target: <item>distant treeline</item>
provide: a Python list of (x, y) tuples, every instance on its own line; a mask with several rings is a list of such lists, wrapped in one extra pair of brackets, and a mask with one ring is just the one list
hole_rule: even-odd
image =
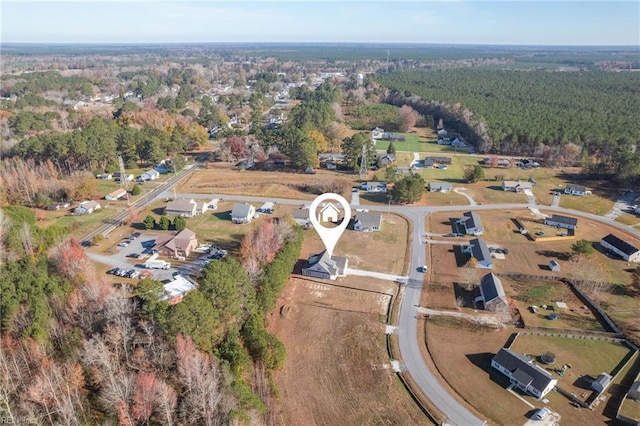
[(623, 180), (637, 179), (640, 162), (635, 148), (640, 139), (640, 121), (637, 116), (640, 109), (640, 73), (604, 72), (495, 71), (468, 68), (443, 71), (414, 71), (375, 76), (379, 82), (392, 90), (386, 101), (395, 105), (410, 104), (421, 113), (444, 118), (445, 124), (467, 134), (481, 152), (520, 155), (542, 155), (546, 151), (569, 145), (576, 145), (580, 151), (577, 159), (592, 171), (602, 174), (614, 173)]

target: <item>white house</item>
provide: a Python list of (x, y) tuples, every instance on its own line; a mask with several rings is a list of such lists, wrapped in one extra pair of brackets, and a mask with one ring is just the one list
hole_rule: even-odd
[(452, 188), (452, 184), (447, 182), (432, 182), (428, 184), (428, 190), (431, 192), (439, 192), (446, 193), (450, 192)]
[(112, 201), (117, 200), (127, 195), (127, 191), (123, 188), (120, 188), (104, 196), (105, 200), (107, 200)]
[(321, 209), (318, 216), (318, 220), (321, 222), (331, 222), (333, 223), (338, 222), (339, 214), (339, 210), (336, 206), (331, 203), (328, 203)]
[(196, 283), (188, 279), (181, 275), (176, 275), (170, 280), (164, 282), (163, 287), (164, 293), (163, 300), (165, 300), (170, 304), (174, 304), (180, 302), (184, 296), (189, 292), (193, 290), (197, 287)]
[(385, 132), (384, 129), (376, 127), (376, 128), (372, 130), (372, 139), (375, 140), (382, 139), (383, 136)]
[(236, 203), (233, 207), (231, 214), (232, 222), (238, 224), (242, 224), (251, 222), (256, 216), (256, 211), (254, 206), (250, 204), (246, 203)]
[(145, 181), (154, 180), (159, 178), (160, 176), (160, 172), (154, 169), (151, 169), (141, 174), (141, 179)]
[(348, 259), (346, 257), (334, 256), (329, 257), (326, 251), (320, 253), (311, 255), (302, 269), (302, 275), (325, 279), (335, 280), (339, 277), (346, 276), (346, 271), (348, 263)]
[(489, 273), (482, 278), (479, 288), (480, 288), (480, 296), (476, 297), (476, 302), (481, 301), (485, 310), (500, 313), (505, 313), (509, 312), (509, 305), (500, 279), (494, 273)]
[(585, 187), (581, 185), (573, 184), (567, 184), (565, 189), (564, 192), (566, 194), (580, 196), (584, 196), (591, 192), (587, 191)]
[(164, 211), (165, 215), (172, 215), (186, 217), (194, 217), (197, 213), (197, 202), (193, 199), (174, 199), (176, 200), (169, 201), (166, 206)]
[(309, 208), (301, 208), (292, 210), (291, 215), (292, 213), (293, 218), (297, 224), (306, 229), (312, 226), (310, 219), (309, 212)]
[(134, 175), (132, 174), (118, 172), (114, 172), (116, 173), (113, 173), (113, 179), (117, 182), (121, 182), (126, 181), (126, 182), (135, 180), (134, 179)]
[(385, 182), (376, 182), (371, 181), (367, 182), (363, 182), (361, 185), (361, 189), (364, 191), (369, 192), (382, 192), (386, 193), (387, 191), (387, 183)]
[(473, 235), (478, 236), (483, 234), (484, 230), (480, 216), (475, 212), (470, 211), (463, 213), (463, 218), (457, 219), (456, 224), (464, 229), (464, 233), (468, 235)]
[(382, 217), (381, 213), (369, 212), (358, 212), (355, 216), (353, 223), (353, 230), (358, 231), (372, 232), (379, 231), (381, 227)]
[(101, 205), (96, 201), (85, 201), (80, 203), (78, 207), (75, 208), (74, 212), (77, 214), (90, 214), (97, 210), (101, 208)]
[(502, 189), (505, 191), (509, 191), (518, 193), (522, 193), (526, 190), (532, 190), (533, 186), (531, 182), (511, 181), (502, 181)]
[(544, 223), (550, 226), (554, 226), (558, 228), (562, 228), (572, 230), (576, 230), (577, 226), (578, 219), (573, 217), (563, 216), (564, 215), (553, 214), (551, 218), (546, 218)]
[(471, 257), (475, 259), (477, 267), (485, 269), (491, 269), (493, 265), (493, 260), (491, 254), (485, 241), (481, 239), (473, 239), (468, 246), (462, 246), (462, 253), (469, 253)]
[(507, 348), (501, 348), (499, 352), (494, 356), (491, 362), (491, 366), (496, 369), (509, 378), (511, 383), (523, 391), (541, 399), (548, 393), (556, 387), (557, 381), (553, 376), (544, 369), (537, 365), (530, 359)]
[(624, 260), (630, 262), (640, 262), (640, 249), (625, 241), (612, 234), (609, 234), (601, 240), (600, 245), (605, 249), (619, 256)]

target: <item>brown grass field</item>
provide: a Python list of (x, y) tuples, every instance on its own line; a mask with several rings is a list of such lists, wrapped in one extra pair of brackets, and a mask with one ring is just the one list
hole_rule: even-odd
[[(532, 409), (505, 389), (509, 382), (506, 378), (490, 367), (491, 358), (504, 344), (512, 330), (501, 330), (486, 329), (451, 319), (439, 317), (427, 320), (426, 339), (430, 353), (440, 372), (448, 383), (458, 392), (461, 397), (489, 418), (491, 422), (504, 425), (524, 424)], [(513, 348), (521, 353), (538, 354), (541, 350), (554, 352), (561, 362), (568, 362), (572, 365), (560, 385), (578, 391), (577, 395), (586, 391), (571, 385), (581, 373), (596, 376), (603, 371), (611, 371), (629, 350), (620, 345), (607, 342), (570, 339), (559, 339), (553, 340), (537, 336), (519, 336)], [(578, 410), (571, 406), (566, 398), (555, 392), (551, 392), (546, 397), (552, 410), (559, 412), (562, 417), (562, 424), (572, 424), (593, 425), (602, 424), (609, 419), (603, 416), (604, 404), (600, 404), (594, 412), (582, 409)], [(537, 407), (541, 407), (541, 402), (532, 397), (524, 396), (525, 400)]]
[(347, 279), (339, 284), (359, 288), (367, 287), (368, 291), (346, 288), (324, 281), (293, 277), (278, 302), (279, 309), (270, 317), (270, 328), (287, 347), (287, 357), (283, 369), (275, 373), (275, 382), (279, 392), (280, 418), (282, 425), (331, 425), (344, 424), (373, 425), (420, 425), (429, 423), (406, 392), (390, 368), (382, 319), (386, 313), (389, 296), (377, 292), (391, 292), (390, 283), (369, 279)]
[(316, 195), (303, 190), (302, 186), (339, 181), (344, 181), (349, 187), (342, 195), (349, 199), (350, 186), (359, 186), (356, 175), (333, 171), (319, 169), (316, 174), (308, 174), (279, 171), (253, 171), (249, 170), (241, 171), (229, 168), (226, 164), (215, 163), (211, 168), (197, 171), (186, 180), (179, 184), (177, 188), (177, 192), (188, 193), (235, 194), (241, 195), (312, 200)]

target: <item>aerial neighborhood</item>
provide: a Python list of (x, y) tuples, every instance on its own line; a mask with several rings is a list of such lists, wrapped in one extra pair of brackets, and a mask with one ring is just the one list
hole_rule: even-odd
[[(276, 44), (204, 44), (4, 46), (0, 105), (3, 136), (0, 253), (1, 284), (0, 410), (11, 424), (36, 419), (43, 424), (424, 424), (484, 425), (640, 424), (640, 176), (634, 142), (639, 142), (637, 72), (634, 49), (595, 50), (500, 47), (397, 46)], [(200, 4), (200, 19), (226, 20)]]

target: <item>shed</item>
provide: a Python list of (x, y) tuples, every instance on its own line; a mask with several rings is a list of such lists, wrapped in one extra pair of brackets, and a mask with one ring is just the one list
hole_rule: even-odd
[(629, 398), (633, 399), (637, 401), (640, 401), (640, 381), (635, 381), (631, 386), (629, 391), (628, 394)]
[(549, 267), (551, 271), (558, 272), (562, 269), (561, 268), (559, 264), (556, 260), (551, 260), (549, 263)]
[(612, 376), (608, 374), (603, 372), (598, 377), (592, 384), (591, 387), (594, 391), (601, 392), (605, 390), (608, 387), (612, 380)]

